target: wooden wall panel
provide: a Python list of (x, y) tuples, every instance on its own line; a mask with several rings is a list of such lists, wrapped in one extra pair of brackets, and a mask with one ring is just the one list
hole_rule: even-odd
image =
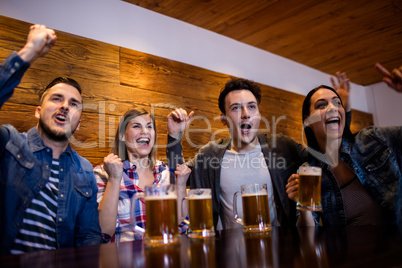
[(186, 64), (131, 50), (125, 48), (121, 48), (120, 53), (120, 66), (121, 70), (120, 75), (121, 83), (127, 85), (133, 86), (154, 91), (162, 92), (183, 97), (195, 98), (212, 102), (217, 101), (216, 97), (221, 87), (230, 76)]
[(363, 112), (361, 111), (353, 110), (352, 113), (352, 121), (350, 129), (351, 129), (352, 133), (358, 132), (359, 131), (364, 128), (368, 126), (372, 126), (374, 124), (372, 114)]
[[(200, 147), (215, 137), (226, 137), (228, 133), (219, 120), (218, 96), (221, 89), (230, 76), (182, 63), (58, 31), (57, 30), (58, 42), (46, 56), (38, 59), (26, 73), (11, 99), (0, 109), (0, 124), (12, 124), (20, 131), (26, 131), (37, 123), (33, 113), (38, 102), (37, 90), (44, 87), (56, 76), (69, 76), (77, 80), (83, 88), (84, 108), (80, 130), (75, 133), (71, 141), (73, 148), (80, 154), (88, 159), (94, 165), (101, 163), (110, 150), (120, 117), (127, 110), (133, 107), (140, 107), (154, 111), (158, 135), (158, 158), (165, 160), (165, 152), (167, 125), (167, 116), (174, 107), (182, 107), (189, 111), (195, 111), (195, 116), (185, 134), (183, 142), (185, 158), (193, 157)], [(261, 123), (261, 131), (268, 133), (283, 133), (301, 143), (302, 139), (301, 105), (304, 96), (267, 86), (261, 85), (262, 92), (261, 113), (265, 121)], [(4, 59), (14, 50), (18, 50), (24, 45), (30, 24), (0, 16), (0, 60)], [(356, 131), (373, 123), (371, 114), (354, 111), (352, 129)]]

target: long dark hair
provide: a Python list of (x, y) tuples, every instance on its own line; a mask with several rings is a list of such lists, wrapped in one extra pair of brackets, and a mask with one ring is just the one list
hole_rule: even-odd
[(151, 118), (153, 126), (155, 132), (155, 136), (154, 145), (148, 157), (149, 163), (150, 168), (153, 169), (155, 165), (156, 157), (156, 144), (157, 138), (155, 121), (153, 116), (149, 112), (142, 108), (133, 108), (135, 109), (128, 110), (121, 119), (119, 123), (119, 127), (116, 133), (113, 147), (111, 151), (114, 154), (119, 156), (122, 161), (128, 160), (128, 154), (126, 145), (125, 141), (121, 141), (120, 138), (121, 135), (125, 135), (126, 128), (129, 122), (135, 118), (142, 115), (149, 115)]
[[(302, 108), (302, 114), (303, 126), (308, 145), (308, 147), (321, 152), (318, 142), (312, 129), (304, 124), (305, 119), (309, 117), (310, 115), (310, 107), (311, 103), (310, 103), (312, 95), (315, 93), (320, 89), (327, 89), (333, 91), (337, 96), (341, 102), (342, 107), (344, 107), (342, 100), (337, 92), (331, 87), (325, 85), (321, 85), (311, 90), (307, 95), (304, 100)], [(345, 137), (351, 137), (352, 135), (351, 131), (350, 130), (350, 121), (346, 120), (345, 119), (345, 124), (344, 131), (342, 136)]]

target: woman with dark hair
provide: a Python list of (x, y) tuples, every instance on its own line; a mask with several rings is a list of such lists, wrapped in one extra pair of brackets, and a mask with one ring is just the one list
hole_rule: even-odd
[[(119, 123), (119, 127), (115, 136), (114, 145), (110, 154), (104, 158), (104, 164), (94, 168), (94, 172), (97, 179), (98, 188), (99, 220), (103, 235), (105, 239), (112, 238), (112, 241), (116, 240), (123, 241), (130, 241), (134, 239), (141, 239), (142, 237), (134, 234), (130, 224), (130, 199), (136, 192), (142, 192), (145, 186), (156, 184), (166, 184), (175, 183), (175, 175), (171, 174), (169, 169), (162, 161), (156, 161), (156, 130), (154, 117), (145, 110), (141, 108), (135, 108), (126, 112)], [(136, 222), (139, 227), (145, 228), (145, 204), (137, 199), (138, 205), (136, 208)]]
[[(320, 222), (324, 225), (367, 225), (390, 224), (402, 224), (402, 127), (368, 127), (355, 134), (351, 133), (346, 120), (345, 108), (336, 90), (327, 86), (320, 86), (310, 91), (304, 101), (302, 110), (304, 129), (308, 143), (309, 161), (310, 165), (322, 167), (322, 183), (321, 187), (322, 205), (322, 212), (314, 213), (315, 225)], [(298, 190), (298, 174), (293, 174), (289, 179), (286, 187), (289, 199), (297, 200)], [(302, 212), (298, 221), (305, 224), (308, 213)]]

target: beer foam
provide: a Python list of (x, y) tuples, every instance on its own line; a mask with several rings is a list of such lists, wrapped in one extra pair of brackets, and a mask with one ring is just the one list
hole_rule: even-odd
[(177, 195), (175, 194), (167, 194), (169, 195), (155, 196), (147, 196), (143, 199), (147, 200), (145, 201), (150, 200), (158, 200), (177, 199)]
[(253, 196), (259, 196), (268, 195), (267, 192), (261, 192), (257, 193), (248, 193), (242, 194), (242, 197)]
[(211, 196), (209, 195), (204, 194), (206, 195), (193, 195), (188, 197), (189, 201), (191, 198), (191, 200), (198, 199), (196, 200), (203, 199), (211, 199)]
[(298, 174), (301, 175), (306, 175), (321, 176), (322, 172), (320, 167), (308, 166), (301, 166), (298, 171)]

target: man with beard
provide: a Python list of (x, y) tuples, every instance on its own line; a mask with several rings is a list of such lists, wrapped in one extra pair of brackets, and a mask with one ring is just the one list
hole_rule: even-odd
[[(96, 198), (97, 194), (97, 187), (91, 164), (71, 149), (68, 138), (79, 128), (82, 106), (81, 88), (77, 82), (70, 78), (56, 78), (46, 88), (40, 97), (40, 105), (36, 108), (35, 117), (39, 120), (37, 126), (32, 128), (26, 133), (20, 133), (13, 127), (9, 125), (0, 126), (0, 196), (0, 228), (1, 254), (18, 254), (26, 252), (48, 249), (52, 249), (102, 243), (99, 224)], [(15, 88), (19, 83), (24, 73), (35, 59), (46, 54), (55, 43), (56, 37), (54, 31), (42, 25), (33, 25), (30, 30), (26, 44), (19, 52), (14, 52), (0, 65), (0, 107), (11, 97)]]
[[(296, 212), (295, 203), (287, 198), (285, 187), (288, 177), (302, 164), (305, 153), (305, 149), (290, 138), (284, 135), (275, 135), (257, 134), (261, 120), (259, 105), (261, 98), (261, 90), (257, 84), (249, 80), (236, 78), (227, 82), (221, 92), (218, 100), (221, 113), (221, 122), (229, 129), (230, 137), (210, 142), (201, 148), (195, 158), (186, 163), (191, 170), (190, 179), (190, 188), (212, 188), (213, 216), (215, 230), (237, 228), (243, 227), (234, 220), (233, 213), (233, 196), (235, 192), (240, 190), (241, 185), (249, 183), (258, 183), (267, 184), (268, 197), (269, 201), (271, 222), (273, 226), (287, 226), (296, 224)], [(181, 133), (187, 125), (192, 115), (181, 109), (177, 109), (168, 115), (168, 137), (167, 156), (171, 167), (183, 163), (182, 148), (180, 143)], [(180, 196), (186, 182), (176, 181)], [(242, 209), (240, 206), (237, 210), (241, 213)]]

